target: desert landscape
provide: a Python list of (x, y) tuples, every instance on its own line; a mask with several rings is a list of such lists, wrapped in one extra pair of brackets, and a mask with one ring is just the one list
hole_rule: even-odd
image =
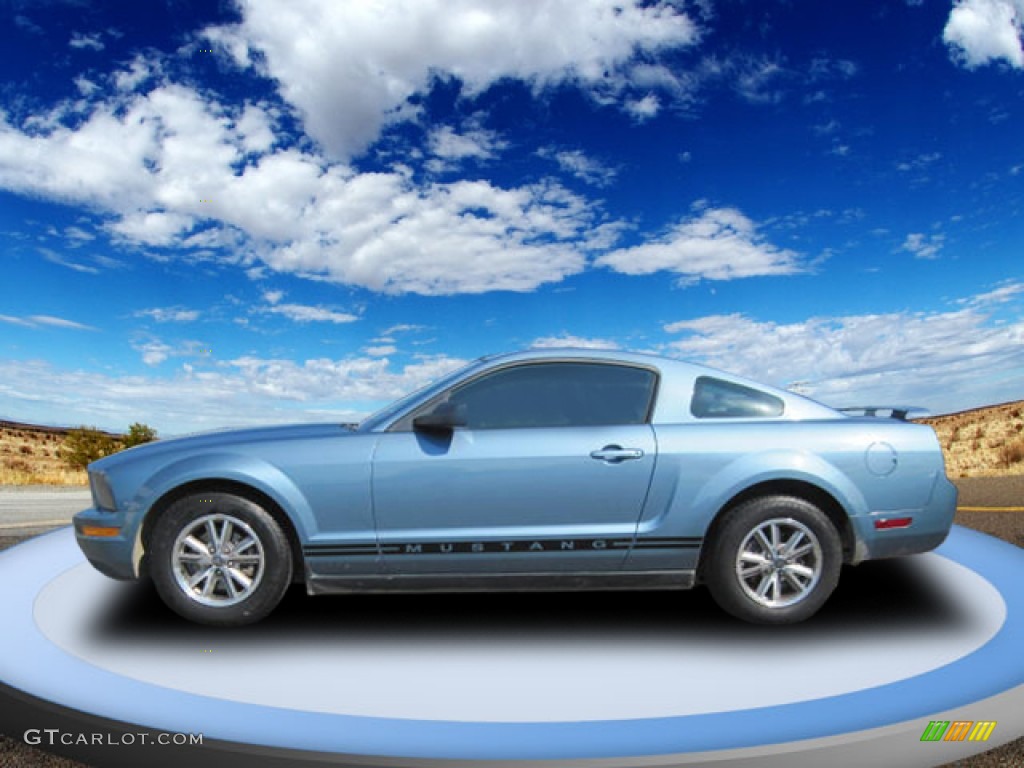
[(947, 472), (950, 478), (986, 477), (1013, 475), (1024, 475), (1024, 400), (918, 420), (933, 426), (943, 449)]
[(60, 457), (60, 450), (71, 428), (46, 427), (0, 420), (0, 485), (31, 485), (86, 486), (88, 482), (85, 470), (69, 468)]
[[(917, 420), (932, 426), (936, 432), (944, 453), (949, 478), (990, 477), (1024, 474), (1024, 400)], [(84, 470), (71, 468), (61, 459), (62, 449), (72, 428), (47, 427), (0, 420), (0, 485), (30, 485), (87, 486), (87, 476)], [(123, 440), (123, 435), (104, 433), (116, 441)]]

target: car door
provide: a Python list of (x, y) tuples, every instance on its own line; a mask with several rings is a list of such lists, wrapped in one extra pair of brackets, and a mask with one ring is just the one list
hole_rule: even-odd
[[(379, 543), (387, 569), (401, 573), (598, 571), (619, 568), (632, 542), (656, 461), (656, 445), (649, 421), (657, 384), (657, 372), (646, 367), (598, 362), (567, 361), (511, 364), (482, 374), (432, 399), (381, 435), (373, 461), (373, 503)], [(465, 425), (445, 432), (412, 429), (414, 417), (434, 410), (439, 403), (462, 415)]]

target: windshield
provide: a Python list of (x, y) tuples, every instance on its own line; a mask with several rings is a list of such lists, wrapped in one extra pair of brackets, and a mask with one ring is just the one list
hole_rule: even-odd
[(358, 431), (369, 431), (374, 429), (382, 423), (387, 422), (410, 405), (432, 390), (438, 390), (442, 389), (488, 358), (479, 358), (422, 387), (377, 411), (362, 421), (358, 426)]

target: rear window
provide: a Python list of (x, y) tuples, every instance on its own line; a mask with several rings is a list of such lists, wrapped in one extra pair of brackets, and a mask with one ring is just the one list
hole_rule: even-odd
[(712, 377), (701, 376), (697, 378), (690, 408), (692, 415), (698, 418), (768, 418), (782, 415), (784, 408), (783, 400), (767, 393), (745, 386)]

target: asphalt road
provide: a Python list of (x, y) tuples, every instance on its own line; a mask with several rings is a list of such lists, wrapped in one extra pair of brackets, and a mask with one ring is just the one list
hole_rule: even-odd
[(1024, 509), (1024, 474), (1015, 476), (984, 478), (963, 478), (955, 481), (960, 493), (958, 504), (962, 507), (1019, 507)]
[(74, 513), (91, 506), (90, 492), (79, 488), (25, 487), (3, 486), (0, 490), (0, 535), (9, 536), (33, 535), (55, 527), (69, 524)]

